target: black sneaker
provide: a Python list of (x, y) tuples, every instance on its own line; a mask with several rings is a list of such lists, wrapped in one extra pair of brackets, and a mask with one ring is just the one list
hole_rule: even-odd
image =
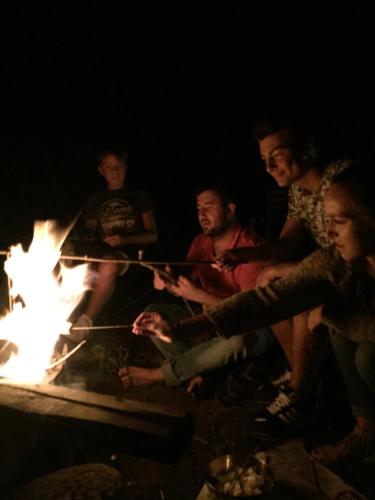
[(289, 382), (291, 378), (291, 371), (287, 368), (277, 376), (273, 378), (271, 382), (273, 386), (280, 387), (286, 387)]
[(261, 438), (289, 436), (294, 435), (312, 424), (314, 413), (312, 407), (301, 398), (298, 393), (288, 388), (280, 389), (272, 402), (263, 409), (256, 413), (253, 419), (253, 426), (252, 433)]
[(271, 403), (275, 399), (278, 394), (280, 390), (284, 390), (288, 388), (288, 383), (291, 378), (291, 371), (287, 368), (277, 375), (269, 382), (262, 385), (259, 389), (257, 395), (257, 402), (262, 404)]

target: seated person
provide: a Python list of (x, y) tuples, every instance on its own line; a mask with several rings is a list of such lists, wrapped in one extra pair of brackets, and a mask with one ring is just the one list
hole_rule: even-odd
[[(93, 257), (98, 257), (119, 260), (129, 258), (136, 258), (136, 252), (145, 248), (149, 245), (157, 242), (158, 236), (152, 203), (148, 194), (144, 191), (133, 187), (126, 182), (128, 167), (126, 152), (110, 149), (101, 152), (98, 157), (98, 170), (106, 182), (106, 187), (102, 191), (92, 194), (88, 199), (84, 213), (86, 235), (87, 239), (83, 253)], [(74, 326), (85, 327), (89, 328), (114, 291), (116, 277), (127, 269), (125, 265), (112, 262), (100, 262), (97, 268), (95, 283), (86, 308)], [(78, 342), (83, 340), (88, 334), (90, 330), (71, 330), (70, 338)]]
[[(239, 293), (223, 301), (217, 306), (199, 315), (172, 324), (156, 312), (144, 312), (134, 321), (133, 332), (138, 335), (154, 336), (167, 343), (200, 335), (202, 331), (215, 332), (226, 338), (235, 332), (247, 332), (307, 310), (315, 310), (310, 314), (311, 328), (324, 324), (329, 330), (335, 354), (352, 403), (352, 409), (356, 422), (355, 430), (334, 446), (318, 448), (313, 451), (314, 458), (321, 461), (337, 461), (354, 457), (358, 460), (363, 454), (375, 452), (375, 328), (374, 306), (375, 302), (375, 203), (371, 170), (352, 167), (337, 175), (326, 193), (324, 205), (328, 224), (328, 235), (333, 245), (316, 251), (301, 262), (294, 271), (287, 276), (266, 286)], [(262, 435), (266, 420), (263, 413), (256, 415), (253, 422), (255, 434)], [(275, 417), (276, 407), (272, 404), (265, 409), (270, 418)], [(278, 426), (282, 427), (282, 421), (277, 420)]]
[[(255, 125), (254, 134), (267, 173), (273, 177), (279, 187), (288, 187), (288, 210), (287, 217), (278, 239), (255, 248), (230, 249), (218, 256), (215, 266), (219, 269), (232, 269), (239, 263), (266, 260), (272, 263), (264, 268), (257, 279), (257, 286), (264, 286), (287, 275), (297, 266), (299, 259), (312, 251), (311, 242), (316, 247), (327, 247), (330, 243), (326, 233), (326, 222), (323, 206), (324, 195), (333, 180), (338, 174), (349, 166), (350, 161), (340, 160), (325, 164), (319, 157), (313, 140), (300, 125), (282, 118), (265, 119)], [(258, 396), (260, 400), (274, 402), (278, 410), (278, 419), (284, 422), (289, 420), (291, 430), (302, 423), (309, 414), (299, 413), (293, 402), (302, 398), (306, 401), (308, 409), (315, 404), (315, 395), (317, 384), (316, 374), (319, 361), (318, 354), (322, 360), (327, 344), (326, 338), (311, 332), (308, 327), (308, 313), (304, 312), (285, 321), (273, 325), (273, 330), (289, 362), (290, 368), (274, 376), (270, 383), (264, 385), (261, 392)], [(269, 428), (272, 435), (277, 431), (278, 424), (272, 429), (273, 419), (269, 420)], [(288, 399), (288, 405), (278, 404)]]
[[(218, 304), (225, 298), (237, 292), (253, 288), (260, 270), (264, 266), (261, 262), (238, 265), (234, 271), (218, 271), (208, 264), (214, 257), (227, 249), (249, 246), (255, 247), (263, 243), (259, 236), (240, 225), (236, 216), (236, 206), (230, 194), (223, 187), (210, 185), (197, 191), (196, 198), (198, 217), (202, 232), (195, 237), (187, 254), (186, 261), (208, 261), (201, 264), (194, 264), (185, 267), (186, 273), (169, 282), (164, 280), (165, 273), (161, 276), (155, 273), (154, 286), (159, 290), (165, 288), (177, 296), (199, 304), (206, 310)], [(247, 356), (262, 354), (269, 342), (273, 341), (273, 336), (267, 327), (256, 332), (255, 341), (253, 336), (243, 335), (234, 335), (228, 340), (216, 336), (194, 347), (187, 342), (177, 342), (167, 345), (156, 338), (151, 339), (168, 361), (159, 368), (151, 369), (132, 366), (123, 368), (118, 372), (125, 389), (133, 385), (149, 384), (162, 381), (169, 385), (179, 385), (206, 371), (210, 371), (236, 361), (244, 360)], [(149, 306), (147, 310), (161, 312), (173, 321), (187, 317), (190, 313), (181, 306), (172, 304), (158, 304)], [(194, 389), (194, 382), (188, 387), (189, 391)]]

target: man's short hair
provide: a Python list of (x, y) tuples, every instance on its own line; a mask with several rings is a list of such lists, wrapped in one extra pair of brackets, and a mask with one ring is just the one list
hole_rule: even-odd
[(212, 191), (216, 192), (219, 196), (222, 202), (226, 205), (230, 203), (236, 203), (236, 197), (230, 187), (226, 185), (218, 183), (206, 183), (202, 184), (195, 189), (195, 195), (196, 197), (205, 191)]
[(99, 165), (106, 156), (111, 155), (115, 156), (118, 160), (126, 165), (128, 165), (128, 152), (125, 148), (117, 147), (107, 147), (103, 148), (100, 148), (97, 153), (97, 162)]
[(314, 161), (318, 160), (319, 156), (315, 142), (311, 135), (304, 124), (293, 120), (289, 118), (277, 116), (278, 117), (268, 117), (263, 119), (256, 123), (253, 129), (253, 135), (255, 140), (259, 142), (270, 135), (280, 132), (284, 130), (288, 130), (291, 140), (290, 147), (299, 158), (306, 160)]
[(285, 117), (266, 117), (256, 123), (253, 129), (253, 134), (256, 141), (262, 140), (266, 137), (273, 134), (281, 131), (287, 129), (294, 135), (294, 125), (291, 120)]
[(375, 248), (375, 201), (373, 193), (373, 169), (367, 164), (357, 161), (348, 168), (338, 174), (332, 181), (332, 186), (338, 186), (347, 192), (350, 198), (350, 216), (354, 218), (356, 222), (357, 230), (363, 242), (365, 242), (373, 252)]

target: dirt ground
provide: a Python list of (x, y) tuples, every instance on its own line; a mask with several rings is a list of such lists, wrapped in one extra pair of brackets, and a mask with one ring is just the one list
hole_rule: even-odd
[[(174, 463), (167, 463), (161, 460), (154, 460), (134, 454), (118, 453), (114, 450), (109, 450), (108, 457), (95, 457), (105, 462), (116, 466), (124, 478), (126, 497), (130, 500), (195, 500), (203, 486), (207, 475), (207, 465), (211, 459), (229, 452), (239, 453), (244, 450), (251, 453), (273, 446), (278, 443), (258, 443), (251, 438), (251, 416), (258, 407), (254, 400), (238, 406), (223, 406), (215, 397), (215, 391), (225, 380), (226, 375), (222, 373), (212, 374), (206, 381), (205, 389), (195, 397), (188, 394), (184, 387), (168, 388), (163, 384), (131, 388), (125, 393), (119, 382), (117, 375), (117, 368), (125, 364), (150, 367), (159, 366), (164, 361), (149, 339), (137, 337), (131, 334), (129, 327), (121, 331), (110, 331), (93, 335), (84, 353), (76, 357), (62, 375), (59, 383), (70, 385), (80, 382), (80, 376), (86, 371), (83, 377), (86, 389), (159, 405), (172, 409), (182, 410), (193, 417), (193, 429), (190, 441)], [(320, 414), (314, 426), (302, 436), (306, 450), (321, 442), (333, 441), (346, 432), (352, 425), (350, 410), (346, 400), (342, 400), (334, 383), (321, 403)], [(117, 324), (130, 325), (142, 304), (138, 303), (134, 308), (120, 309), (116, 314), (110, 313), (104, 322), (117, 317)], [(287, 489), (273, 494), (272, 498), (288, 499), (293, 498), (318, 498), (319, 496), (300, 493)], [(150, 300), (146, 293), (145, 301)]]
[[(239, 408), (223, 408), (221, 404), (208, 394), (203, 394), (202, 398), (189, 395), (184, 387), (168, 388), (162, 384), (144, 387), (134, 387), (125, 392), (114, 372), (121, 363), (118, 359), (108, 363), (108, 351), (112, 352), (118, 349), (112, 346), (120, 341), (123, 351), (132, 353), (127, 359), (128, 363), (140, 366), (157, 366), (162, 362), (162, 358), (148, 339), (132, 336), (127, 333), (120, 333), (102, 338), (99, 343), (90, 348), (98, 358), (102, 370), (90, 369), (89, 363), (85, 364), (92, 354), (84, 353), (82, 363), (77, 359), (60, 378), (60, 382), (74, 387), (78, 384), (86, 384), (86, 389), (159, 405), (169, 409), (176, 409), (192, 416), (193, 428), (190, 441), (183, 451), (178, 460), (171, 464), (163, 460), (154, 460), (140, 456), (118, 453), (114, 450), (108, 450), (108, 456), (101, 459), (105, 462), (116, 466), (123, 474), (128, 498), (134, 500), (173, 499), (189, 500), (195, 499), (204, 483), (209, 460), (239, 446), (241, 442), (240, 432), (243, 413)], [(104, 344), (107, 349), (100, 350)]]

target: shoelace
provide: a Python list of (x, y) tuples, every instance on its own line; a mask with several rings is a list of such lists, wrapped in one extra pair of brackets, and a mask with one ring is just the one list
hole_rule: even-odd
[(292, 407), (293, 400), (287, 395), (283, 392), (279, 392), (275, 399), (267, 406), (265, 411), (261, 412), (263, 413), (253, 419), (258, 423), (262, 423), (267, 421), (270, 415), (273, 417), (284, 419), (281, 414), (283, 410), (284, 410), (288, 407)]
[(285, 384), (285, 383), (290, 381), (291, 377), (291, 373), (290, 370), (286, 369), (280, 376), (272, 380), (272, 384), (275, 386), (279, 386)]
[(267, 406), (267, 410), (270, 414), (274, 415), (281, 412), (286, 407), (291, 405), (293, 401), (292, 400), (288, 395), (283, 392), (280, 392), (271, 404)]

